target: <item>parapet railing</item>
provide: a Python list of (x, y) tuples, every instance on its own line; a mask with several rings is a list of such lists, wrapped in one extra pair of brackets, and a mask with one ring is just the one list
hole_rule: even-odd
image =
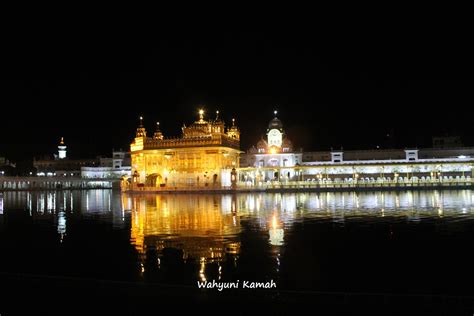
[(375, 188), (424, 187), (447, 187), (470, 186), (474, 185), (474, 180), (470, 177), (463, 178), (421, 180), (419, 179), (405, 179), (401, 180), (397, 179), (385, 180), (364, 180), (342, 181), (325, 180), (307, 181), (271, 181), (254, 183), (250, 181), (238, 183), (238, 188), (245, 189), (257, 188), (260, 189), (296, 188)]
[(238, 141), (225, 136), (219, 136), (221, 137), (183, 138), (175, 138), (159, 140), (153, 139), (146, 139), (144, 149), (177, 148), (182, 147), (205, 146), (224, 146), (238, 149), (240, 146)]

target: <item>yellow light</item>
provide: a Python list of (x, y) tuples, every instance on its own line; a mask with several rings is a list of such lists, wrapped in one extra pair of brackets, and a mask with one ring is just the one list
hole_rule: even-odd
[(199, 112), (200, 115), (203, 115), (204, 114), (204, 110), (202, 109), (200, 109)]
[(278, 227), (277, 219), (275, 213), (272, 218), (272, 228), (275, 229)]
[(276, 153), (276, 149), (275, 148), (271, 148), (270, 151), (271, 154), (275, 154)]

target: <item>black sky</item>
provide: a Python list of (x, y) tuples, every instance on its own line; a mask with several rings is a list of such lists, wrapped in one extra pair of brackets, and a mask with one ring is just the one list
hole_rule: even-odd
[(432, 135), (451, 134), (461, 135), (466, 145), (474, 145), (471, 108), (473, 103), (472, 54), (469, 43), (461, 34), (454, 35), (424, 30), (404, 34), (379, 32), (370, 33), (345, 30), (337, 35), (308, 30), (216, 31), (191, 30), (157, 33), (146, 37), (123, 33), (115, 34), (110, 28), (90, 34), (59, 32), (32, 32), (26, 37), (11, 35), (5, 42), (1, 67), (0, 96), (1, 100), (0, 155), (20, 159), (54, 152), (60, 136), (65, 137), (71, 156), (82, 157), (109, 154), (112, 148), (127, 148), (134, 135), (138, 116), (143, 115), (149, 132), (153, 130), (155, 122), (159, 120), (165, 135), (179, 135), (182, 124), (193, 122), (201, 104), (211, 116), (217, 108), (228, 122), (234, 116), (242, 132), (242, 149), (247, 149), (263, 135), (275, 108), (294, 144), (307, 150), (326, 150), (332, 147), (357, 148), (387, 147), (386, 133), (395, 135), (395, 147), (430, 146)]

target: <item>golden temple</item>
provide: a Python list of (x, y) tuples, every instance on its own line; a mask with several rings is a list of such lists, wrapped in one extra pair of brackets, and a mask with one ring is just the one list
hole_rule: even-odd
[(199, 110), (199, 119), (189, 126), (183, 125), (181, 138), (168, 138), (164, 136), (159, 127), (159, 122), (152, 137), (147, 137), (147, 133), (143, 123), (144, 118), (140, 117), (140, 124), (136, 131), (136, 137), (131, 144), (132, 178), (131, 189), (148, 190), (155, 190), (161, 188), (169, 189), (198, 188), (223, 188), (230, 187), (236, 183), (235, 168), (239, 167), (240, 141), (240, 132), (233, 118), (231, 127), (226, 129), (224, 121), (220, 119), (218, 110), (214, 120), (205, 120), (203, 110)]

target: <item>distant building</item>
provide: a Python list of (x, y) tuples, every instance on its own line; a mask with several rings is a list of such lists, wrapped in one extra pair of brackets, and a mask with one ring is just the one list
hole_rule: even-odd
[(267, 139), (261, 139), (256, 146), (249, 149), (246, 153), (242, 154), (238, 171), (239, 186), (249, 188), (262, 188), (282, 185), (293, 186), (305, 186), (308, 182), (316, 187), (348, 187), (364, 185), (368, 187), (388, 185), (395, 186), (401, 183), (408, 185), (417, 185), (447, 183), (471, 183), (471, 178), (474, 174), (474, 148), (463, 148), (459, 137), (434, 137), (434, 148), (418, 148), (375, 150), (339, 150), (306, 152), (304, 151), (296, 152), (284, 131), (281, 121), (277, 118), (275, 112), (275, 118), (270, 121), (267, 130)]
[(0, 176), (4, 175), (8, 175), (12, 169), (16, 167), (16, 164), (13, 163), (8, 160), (7, 158), (3, 157), (0, 156)]
[(108, 158), (100, 158), (100, 165), (97, 167), (81, 167), (81, 178), (100, 178), (115, 179), (119, 179), (124, 176), (129, 177), (131, 176), (131, 158), (130, 153), (122, 151), (113, 151), (112, 157)]
[(58, 146), (58, 154), (54, 154), (52, 158), (48, 156), (41, 159), (33, 159), (33, 165), (36, 170), (36, 176), (56, 176), (79, 177), (81, 176), (81, 168), (91, 166), (91, 167), (99, 165), (99, 158), (91, 159), (71, 159), (67, 158), (67, 148), (64, 141), (62, 137)]

